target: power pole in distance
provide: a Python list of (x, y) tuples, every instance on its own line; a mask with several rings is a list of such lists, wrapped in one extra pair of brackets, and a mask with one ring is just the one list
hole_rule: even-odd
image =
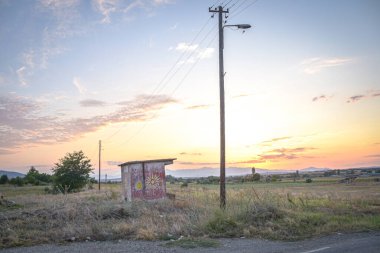
[(223, 14), (227, 15), (229, 12), (229, 10), (223, 10), (223, 6), (219, 6), (213, 9), (209, 7), (209, 12), (213, 13), (212, 18), (214, 15), (214, 13), (218, 13), (219, 31), (219, 77), (220, 99), (220, 207), (225, 210), (226, 202), (225, 175), (225, 107), (224, 84), (224, 61), (223, 57), (224, 41), (224, 27), (235, 27), (239, 29), (247, 29), (251, 27), (249, 24), (228, 25), (224, 25), (223, 18)]
[(100, 188), (101, 172), (101, 140), (99, 140), (99, 176), (98, 185), (98, 189), (100, 192)]

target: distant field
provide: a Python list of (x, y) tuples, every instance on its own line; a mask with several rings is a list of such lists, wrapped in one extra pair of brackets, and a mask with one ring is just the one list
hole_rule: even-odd
[(219, 210), (219, 185), (191, 184), (184, 188), (177, 184), (167, 184), (167, 191), (176, 195), (176, 201), (167, 200), (154, 202), (138, 201), (132, 204), (122, 201), (120, 184), (101, 184), (102, 191), (90, 190), (70, 195), (54, 195), (46, 194), (43, 186), (24, 187), (0, 186), (0, 191), (6, 201), (14, 201), (13, 206), (0, 205), (0, 248), (54, 242), (64, 242), (69, 241), (129, 239), (159, 240), (175, 239), (181, 236), (198, 237), (256, 237), (280, 240), (295, 240), (338, 232), (380, 230), (380, 184), (371, 178), (350, 184), (337, 183), (337, 179), (315, 178), (312, 183), (306, 183), (302, 180), (296, 181), (291, 180), (278, 182), (227, 184), (227, 206), (225, 211)]

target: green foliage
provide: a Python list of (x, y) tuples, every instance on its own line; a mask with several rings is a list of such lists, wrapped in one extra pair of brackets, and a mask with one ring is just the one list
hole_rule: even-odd
[(19, 186), (23, 186), (24, 184), (24, 182), (22, 178), (20, 177), (15, 177), (17, 178), (12, 178), (9, 182), (10, 184)]
[(2, 175), (0, 178), (0, 184), (4, 184), (8, 183), (9, 180), (7, 175)]
[(215, 215), (211, 220), (210, 219), (206, 225), (206, 230), (210, 235), (214, 236), (231, 237), (236, 236), (239, 232), (239, 228), (237, 223), (232, 217), (228, 216), (225, 212), (221, 211), (216, 211)]
[(307, 178), (305, 182), (308, 183), (312, 183), (312, 179), (311, 178)]
[(90, 163), (91, 161), (86, 157), (82, 151), (77, 152), (75, 151), (72, 153), (68, 153), (65, 157), (60, 159), (58, 163), (56, 163), (54, 168), (52, 169), (53, 173), (53, 179), (54, 187), (65, 193), (75, 192), (81, 189), (89, 182), (90, 178), (90, 174), (93, 169)]
[(26, 184), (39, 185), (42, 183), (50, 183), (52, 180), (52, 176), (45, 173), (39, 173), (39, 171), (33, 166), (31, 166), (30, 170), (29, 170), (24, 179), (24, 181)]

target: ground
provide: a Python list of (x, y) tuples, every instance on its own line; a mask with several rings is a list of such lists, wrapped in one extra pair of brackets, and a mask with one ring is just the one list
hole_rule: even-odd
[(261, 239), (276, 241), (296, 241), (333, 235), (359, 232), (380, 231), (380, 183), (371, 177), (351, 184), (340, 183), (335, 179), (319, 178), (308, 184), (304, 180), (263, 183), (245, 183), (227, 184), (227, 203), (226, 210), (220, 210), (219, 205), (218, 185), (189, 183), (187, 187), (182, 187), (178, 184), (168, 184), (168, 191), (176, 195), (176, 200), (126, 203), (121, 196), (121, 184), (112, 184), (102, 185), (102, 190), (88, 189), (79, 193), (64, 195), (54, 195), (45, 193), (44, 186), (27, 186), (21, 187), (1, 186), (0, 191), (9, 205), (0, 205), (0, 248), (20, 247), (47, 244), (66, 244), (72, 241), (76, 243), (83, 242), (87, 245), (96, 245), (102, 241), (107, 245), (113, 245), (121, 239), (123, 243), (145, 247), (144, 245), (158, 245), (169, 241), (182, 243), (187, 242), (188, 246), (213, 246), (213, 240), (221, 240), (221, 251), (229, 240), (217, 238), (247, 238), (242, 245)]

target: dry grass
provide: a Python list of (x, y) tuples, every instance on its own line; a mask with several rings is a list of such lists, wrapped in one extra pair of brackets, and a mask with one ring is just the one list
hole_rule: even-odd
[(176, 194), (176, 201), (168, 200), (153, 202), (143, 202), (125, 203), (122, 199), (120, 185), (111, 185), (99, 192), (95, 190), (66, 195), (49, 195), (43, 193), (43, 188), (22, 188), (1, 187), (0, 191), (8, 199), (16, 202), (18, 206), (10, 207), (0, 206), (0, 248), (54, 242), (95, 240), (136, 239), (148, 240), (167, 239), (177, 239), (181, 237), (234, 237), (238, 236), (257, 237), (285, 240), (293, 240), (340, 231), (380, 230), (380, 199), (378, 195), (380, 184), (367, 182), (354, 185), (314, 183), (310, 184), (284, 184), (276, 183), (255, 185), (251, 184), (227, 185), (227, 207), (225, 211), (219, 211), (219, 199), (217, 186), (208, 186), (190, 185), (186, 188), (182, 188), (178, 185), (168, 185), (168, 191)]

